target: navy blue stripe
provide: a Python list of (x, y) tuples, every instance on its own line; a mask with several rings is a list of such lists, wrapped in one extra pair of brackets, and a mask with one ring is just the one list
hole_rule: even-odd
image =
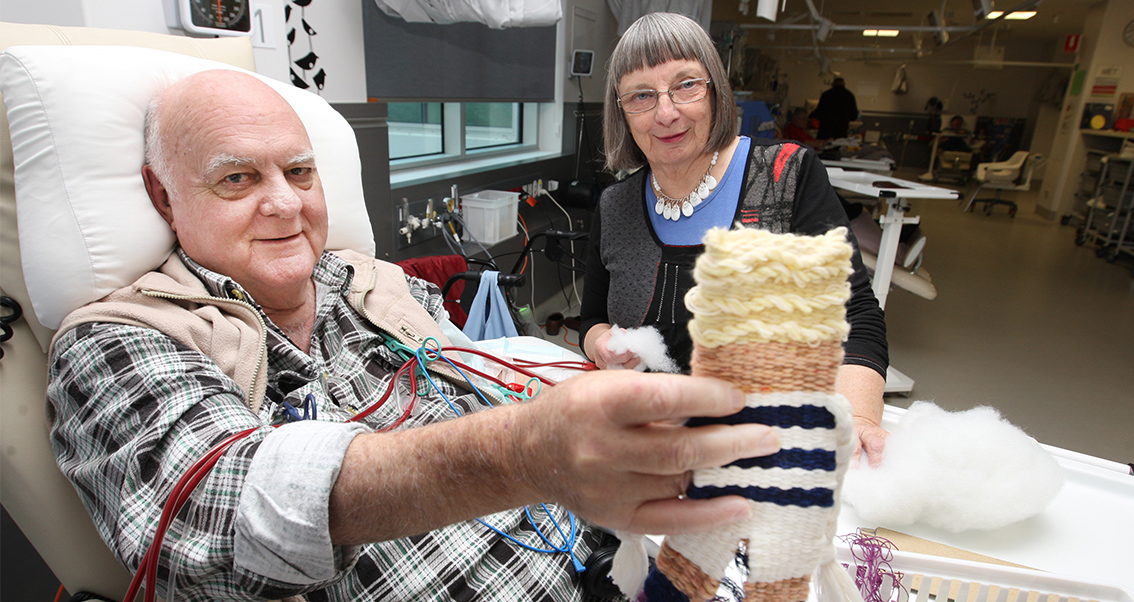
[(824, 450), (810, 450), (795, 448), (781, 450), (771, 455), (744, 459), (739, 460), (727, 465), (746, 469), (759, 468), (781, 468), (785, 469), (798, 468), (813, 470), (834, 471), (837, 466), (836, 452)]
[(794, 488), (789, 489), (754, 487), (728, 486), (723, 487), (713, 486), (691, 487), (687, 492), (687, 497), (691, 499), (705, 499), (727, 495), (739, 495), (757, 502), (768, 502), (783, 506), (814, 507), (832, 507), (834, 503), (833, 490), (826, 488), (816, 488), (812, 489)]
[(712, 418), (701, 417), (690, 419), (686, 425), (692, 427), (716, 424), (735, 425), (739, 424), (756, 423), (783, 428), (800, 427), (807, 429), (823, 428), (832, 429), (836, 427), (835, 418), (825, 407), (811, 405), (799, 406), (771, 406), (747, 407), (735, 414), (726, 417)]

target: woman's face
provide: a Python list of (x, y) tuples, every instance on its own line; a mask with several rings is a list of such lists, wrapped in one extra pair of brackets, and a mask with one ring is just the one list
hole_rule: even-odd
[(667, 167), (680, 168), (692, 162), (704, 152), (710, 134), (712, 119), (712, 90), (701, 100), (686, 104), (674, 104), (669, 94), (665, 91), (685, 80), (696, 78), (709, 79), (709, 72), (696, 60), (673, 60), (654, 67), (646, 67), (623, 75), (618, 84), (619, 96), (637, 90), (650, 89), (659, 91), (657, 106), (653, 109), (639, 114), (624, 114), (633, 137), (652, 168)]

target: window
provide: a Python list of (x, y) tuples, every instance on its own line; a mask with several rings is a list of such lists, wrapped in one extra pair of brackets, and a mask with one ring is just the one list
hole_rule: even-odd
[(389, 150), (391, 160), (426, 156), (443, 153), (442, 118), (442, 103), (388, 103)]
[(388, 106), (388, 129), (391, 170), (395, 171), (496, 157), (501, 158), (510, 155), (538, 150), (540, 105), (536, 103), (506, 102), (417, 102), (390, 102)]
[(516, 144), (522, 141), (522, 105), (518, 103), (493, 103), (478, 102), (465, 104), (465, 115), (464, 132), (466, 149), (477, 149)]

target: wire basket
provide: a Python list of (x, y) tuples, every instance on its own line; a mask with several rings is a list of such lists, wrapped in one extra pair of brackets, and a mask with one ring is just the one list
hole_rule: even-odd
[[(865, 591), (863, 597), (869, 600), (894, 602), (1134, 602), (1134, 594), (1120, 585), (1087, 581), (1081, 579), (1033, 570), (894, 550), (888, 564), (895, 579), (883, 579), (878, 591)], [(836, 542), (837, 558), (854, 575), (857, 567), (848, 544)]]

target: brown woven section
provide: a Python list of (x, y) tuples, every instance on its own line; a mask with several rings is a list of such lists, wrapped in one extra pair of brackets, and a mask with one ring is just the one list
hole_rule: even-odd
[(704, 602), (714, 598), (720, 585), (720, 581), (713, 579), (690, 561), (664, 543), (656, 560), (657, 569), (663, 573), (677, 589), (686, 595), (693, 602)]
[(707, 348), (695, 343), (691, 364), (693, 375), (719, 378), (732, 383), (747, 393), (795, 392), (832, 392), (838, 367), (843, 359), (842, 345), (836, 341), (813, 345), (795, 343), (766, 342), (762, 343), (736, 343), (714, 348)]
[(809, 588), (810, 576), (806, 576), (772, 582), (758, 583), (745, 583), (745, 602), (804, 602), (809, 597)]

